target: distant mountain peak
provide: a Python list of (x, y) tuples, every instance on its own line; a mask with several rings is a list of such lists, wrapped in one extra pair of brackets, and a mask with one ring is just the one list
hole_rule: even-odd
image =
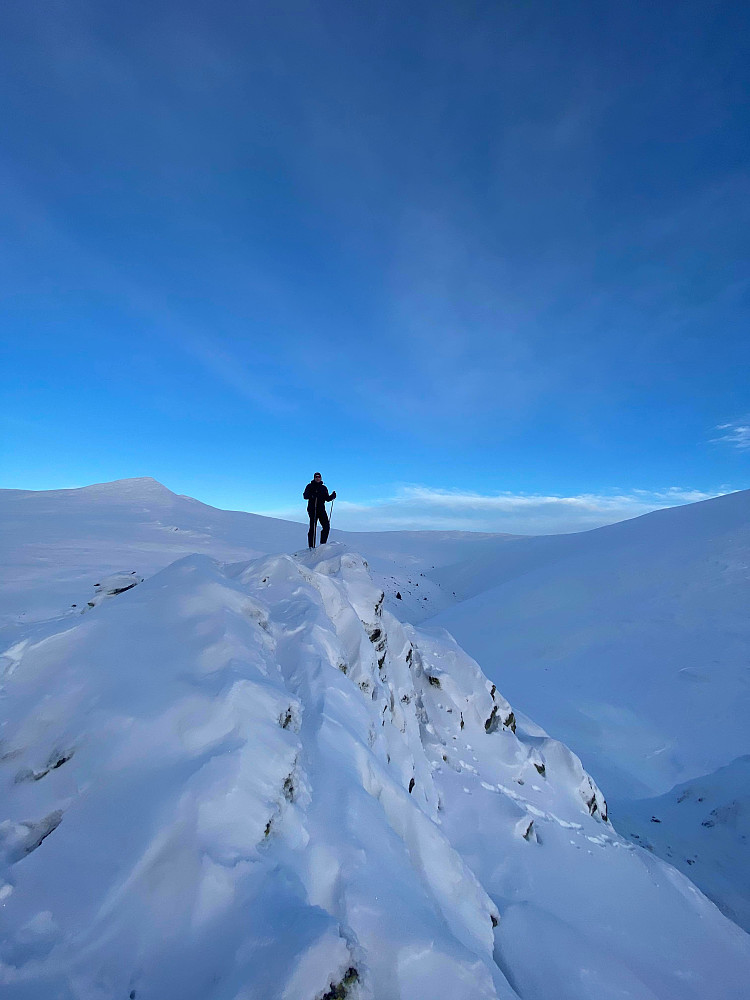
[(88, 486), (81, 488), (80, 492), (88, 495), (97, 494), (129, 500), (134, 499), (173, 499), (177, 496), (161, 483), (152, 477), (145, 476), (122, 479)]
[(153, 477), (147, 476), (141, 477), (130, 477), (98, 484), (93, 484), (85, 489), (91, 489), (108, 487), (117, 488), (142, 487), (151, 488), (156, 487), (163, 491), (168, 489)]

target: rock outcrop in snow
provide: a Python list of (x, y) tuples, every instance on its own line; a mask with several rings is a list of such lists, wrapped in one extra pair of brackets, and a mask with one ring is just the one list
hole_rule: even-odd
[(750, 941), (681, 875), (615, 834), (602, 795), (575, 755), (515, 711), (444, 631), (422, 632), (391, 617), (363, 559), (331, 544), (311, 554), (271, 556), (227, 566), (200, 555), (182, 559), (135, 588), (124, 587), (83, 616), (35, 626), (3, 658), (0, 774), (3, 790), (0, 824), (0, 983), (10, 1000), (33, 997), (234, 1000), (537, 998), (549, 1000), (735, 997), (750, 973)]

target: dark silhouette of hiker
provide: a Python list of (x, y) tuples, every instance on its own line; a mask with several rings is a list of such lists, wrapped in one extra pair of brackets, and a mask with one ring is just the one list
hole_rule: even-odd
[(326, 544), (330, 528), (329, 519), (325, 507), (325, 502), (336, 499), (336, 492), (329, 494), (327, 488), (323, 483), (321, 474), (316, 471), (312, 481), (305, 487), (303, 498), (308, 501), (307, 509), (310, 520), (310, 525), (308, 533), (308, 547), (313, 549), (316, 526), (316, 521), (320, 522), (321, 526), (320, 544)]

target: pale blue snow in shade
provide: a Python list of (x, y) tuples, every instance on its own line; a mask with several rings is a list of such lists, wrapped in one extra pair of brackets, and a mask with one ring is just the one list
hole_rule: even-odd
[[(54, 996), (72, 1000), (132, 995), (172, 1000), (308, 1000), (345, 995), (350, 1000), (408, 996), (414, 1000), (617, 1000), (690, 1000), (740, 996), (750, 973), (750, 939), (682, 874), (626, 837), (610, 819), (603, 789), (576, 755), (502, 695), (519, 666), (493, 649), (480, 666), (442, 628), (408, 622), (428, 593), (423, 619), (443, 603), (476, 608), (466, 597), (467, 561), (478, 586), (493, 586), (486, 558), (503, 545), (534, 573), (535, 543), (547, 557), (549, 539), (512, 540), (450, 532), (348, 535), (311, 553), (304, 546), (305, 526), (211, 508), (145, 478), (62, 492), (0, 491), (0, 510), (13, 530), (0, 540), (5, 573), (0, 590), (0, 781), (0, 986), (9, 1000)], [(737, 494), (561, 540), (568, 553), (584, 540), (606, 560), (623, 536), (638, 556), (661, 554), (661, 583), (682, 579), (672, 546), (677, 536), (690, 537), (699, 555), (708, 534), (739, 538), (735, 518), (747, 496)], [(719, 582), (727, 599), (739, 591), (732, 564)], [(620, 602), (627, 611), (633, 581), (622, 573)], [(720, 730), (712, 739), (717, 755), (731, 740)], [(580, 587), (597, 583), (589, 563)], [(571, 698), (581, 676), (570, 675)], [(492, 628), (491, 614), (475, 630)]]

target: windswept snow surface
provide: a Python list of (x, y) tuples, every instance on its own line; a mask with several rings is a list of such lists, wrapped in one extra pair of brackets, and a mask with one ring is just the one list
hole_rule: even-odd
[(598, 776), (621, 796), (661, 795), (680, 782), (711, 772), (750, 751), (750, 685), (748, 679), (750, 648), (750, 490), (655, 513), (580, 534), (515, 540), (486, 550), (481, 557), (435, 572), (437, 579), (448, 579), (463, 601), (436, 617), (483, 666), (494, 681), (499, 676), (509, 694), (546, 728), (560, 734), (584, 757), (597, 760)]
[(49, 618), (75, 604), (79, 610), (90, 598), (92, 587), (105, 575), (127, 570), (151, 575), (180, 556), (200, 552), (225, 560), (251, 558), (265, 552), (298, 549), (305, 536), (305, 529), (300, 525), (247, 513), (218, 510), (188, 497), (178, 496), (154, 480), (146, 477), (67, 490), (47, 491), (0, 490), (0, 564), (8, 568), (0, 581), (0, 626)]
[[(79, 609), (90, 599), (91, 589), (104, 576), (123, 571), (151, 575), (184, 554), (203, 553), (222, 560), (239, 560), (279, 551), (293, 551), (306, 544), (307, 525), (239, 511), (223, 511), (186, 496), (177, 495), (153, 479), (145, 477), (66, 490), (48, 491), (0, 490), (0, 564), (6, 569), (0, 578), (0, 627), (49, 618), (75, 605)], [(330, 540), (342, 540), (365, 555), (386, 595), (387, 606), (414, 623), (449, 607), (455, 600), (453, 593), (427, 578), (427, 573), (444, 565), (460, 562), (484, 547), (487, 542), (511, 537), (465, 532), (416, 532), (348, 533), (334, 528)], [(300, 521), (307, 520), (300, 488)]]
[(746, 930), (750, 929), (750, 867), (747, 860), (750, 847), (750, 756), (744, 756), (711, 774), (677, 786), (664, 796), (634, 801), (615, 802), (614, 811), (618, 818), (618, 830), (665, 859), (691, 878), (732, 919)]
[(8, 1000), (111, 1000), (254, 1000), (522, 998), (526, 1000), (699, 1000), (745, 997), (750, 975), (750, 938), (720, 913), (685, 877), (613, 831), (601, 793), (571, 751), (526, 721), (516, 723), (510, 706), (470, 658), (442, 630), (422, 631), (392, 617), (362, 558), (333, 543), (312, 554), (263, 556), (231, 565), (192, 554), (126, 590), (124, 578), (106, 581), (106, 593), (83, 612), (13, 628), (15, 640), (2, 659), (0, 870), (0, 985)]
[[(571, 747), (608, 791), (617, 827), (645, 836), (641, 820), (654, 796), (680, 797), (683, 784), (710, 777), (750, 752), (750, 490), (656, 513), (581, 534), (489, 542), (480, 554), (431, 573), (437, 583), (456, 591), (461, 601), (432, 620), (446, 627), (511, 699)], [(741, 825), (727, 822), (708, 832), (686, 806), (669, 810), (657, 834), (647, 839), (654, 850), (686, 871), (726, 911), (750, 930), (750, 887), (741, 873), (747, 869), (748, 844)], [(718, 779), (712, 806), (736, 814), (737, 804), (750, 802), (749, 769), (737, 765)]]

